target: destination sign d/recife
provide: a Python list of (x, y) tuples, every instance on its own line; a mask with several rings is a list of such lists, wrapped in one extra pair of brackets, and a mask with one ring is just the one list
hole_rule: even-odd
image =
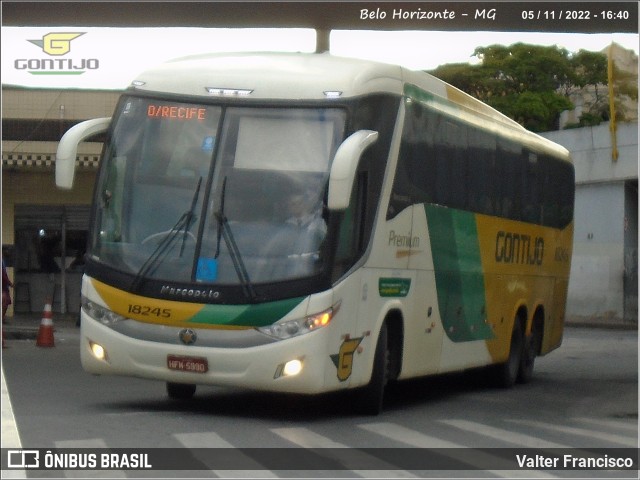
[(188, 107), (176, 105), (149, 105), (147, 108), (147, 117), (164, 118), (180, 120), (204, 120), (206, 117), (206, 108), (202, 107)]

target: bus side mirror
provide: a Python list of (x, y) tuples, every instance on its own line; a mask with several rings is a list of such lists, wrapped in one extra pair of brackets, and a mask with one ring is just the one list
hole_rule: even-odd
[(87, 138), (107, 130), (111, 119), (110, 117), (88, 120), (75, 125), (66, 132), (61, 139), (58, 146), (56, 155), (55, 174), (56, 185), (60, 188), (71, 189), (73, 185), (75, 170), (75, 164), (78, 145)]
[(378, 132), (369, 130), (360, 130), (349, 136), (339, 147), (336, 153), (332, 164), (329, 181), (328, 200), (328, 209), (336, 211), (343, 211), (347, 209), (350, 203), (350, 199), (355, 175), (361, 155), (369, 146), (377, 141), (378, 137)]

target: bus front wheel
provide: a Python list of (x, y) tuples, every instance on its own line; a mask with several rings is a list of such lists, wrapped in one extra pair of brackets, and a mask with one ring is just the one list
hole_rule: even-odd
[(387, 325), (383, 322), (378, 338), (374, 355), (373, 368), (371, 378), (368, 385), (359, 390), (355, 404), (356, 409), (360, 413), (368, 415), (376, 415), (380, 414), (383, 408), (383, 404), (384, 392), (388, 377), (390, 352), (389, 354)]
[(174, 383), (168, 382), (166, 385), (167, 395), (168, 393), (169, 398), (176, 400), (186, 400), (190, 399), (194, 396), (196, 389), (196, 385), (192, 384), (188, 384)]

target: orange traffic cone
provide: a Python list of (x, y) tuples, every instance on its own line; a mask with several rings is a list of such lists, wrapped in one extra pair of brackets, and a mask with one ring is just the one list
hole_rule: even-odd
[(51, 304), (47, 303), (44, 307), (43, 317), (42, 318), (37, 338), (36, 345), (40, 347), (54, 347), (53, 323), (52, 316), (52, 311)]

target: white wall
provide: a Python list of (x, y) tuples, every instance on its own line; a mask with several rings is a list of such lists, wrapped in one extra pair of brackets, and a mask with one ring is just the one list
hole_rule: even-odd
[(541, 135), (567, 148), (572, 154), (576, 170), (576, 184), (600, 182), (610, 182), (638, 178), (638, 123), (617, 123), (617, 145), (619, 156), (616, 162), (612, 160), (612, 139), (608, 122), (598, 126), (548, 132)]
[(624, 316), (625, 227), (625, 180), (638, 180), (638, 125), (634, 123), (617, 124), (617, 144), (619, 156), (615, 162), (612, 158), (612, 139), (608, 123), (599, 126), (543, 133), (543, 136), (563, 145), (572, 153), (576, 172), (575, 222), (573, 255), (567, 309), (568, 318), (594, 317), (609, 321), (622, 321)]
[(623, 297), (624, 245), (623, 227), (624, 207), (624, 185), (620, 183), (578, 185), (576, 189), (574, 243), (567, 313), (574, 316), (590, 316), (616, 318), (622, 318)]

